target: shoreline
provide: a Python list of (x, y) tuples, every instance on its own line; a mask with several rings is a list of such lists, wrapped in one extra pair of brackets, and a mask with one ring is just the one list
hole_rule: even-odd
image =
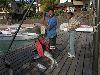
[[(19, 24), (14, 24), (10, 25), (0, 24), (0, 28), (5, 28), (9, 26), (17, 25), (21, 25)], [(34, 24), (22, 24), (22, 27), (34, 27)]]

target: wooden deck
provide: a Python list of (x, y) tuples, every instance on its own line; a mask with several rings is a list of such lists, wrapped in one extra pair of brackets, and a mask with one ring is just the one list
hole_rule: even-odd
[[(63, 32), (59, 31), (58, 33), (57, 42), (57, 47), (58, 49), (53, 54), (54, 57), (58, 63), (58, 67), (55, 66), (51, 69), (49, 68), (50, 66), (46, 59), (42, 58), (37, 59), (35, 60), (33, 59), (34, 55), (34, 53), (33, 53), (35, 49), (34, 44), (36, 42), (33, 42), (33, 45), (26, 46), (26, 47), (15, 50), (16, 51), (9, 52), (5, 55), (0, 56), (0, 75), (9, 75), (8, 72), (9, 69), (11, 68), (13, 71), (13, 75), (94, 75), (92, 74), (93, 54), (93, 35), (92, 33), (84, 32), (77, 32), (75, 48), (75, 54), (76, 52), (75, 58), (70, 58), (68, 57), (69, 43), (69, 36), (67, 32)], [(47, 69), (46, 70), (42, 70), (37, 67), (37, 64), (40, 63), (47, 67)], [(10, 66), (10, 68), (5, 65), (5, 60), (7, 61)], [(5, 59), (4, 61), (4, 57)]]
[(77, 39), (75, 47), (76, 54), (75, 58), (69, 58), (67, 53), (69, 48), (68, 44), (68, 40), (66, 43), (67, 43), (67, 47), (61, 52), (60, 53), (57, 57), (56, 59), (58, 63), (58, 67), (53, 67), (52, 69), (48, 68), (46, 71), (42, 72), (41, 72), (37, 70), (35, 70), (35, 72), (31, 75), (35, 74), (33, 75), (92, 75), (92, 68), (93, 54), (93, 48), (92, 43), (93, 37), (92, 39), (92, 34), (90, 33), (77, 32), (77, 36), (76, 40)]

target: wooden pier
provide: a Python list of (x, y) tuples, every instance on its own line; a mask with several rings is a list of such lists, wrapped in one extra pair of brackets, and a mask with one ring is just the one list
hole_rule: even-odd
[[(33, 53), (35, 49), (34, 47), (34, 43), (33, 41), (33, 45), (30, 45), (28, 46), (6, 54), (5, 59), (10, 62), (10, 68), (13, 70), (14, 74), (15, 75), (92, 75), (92, 70), (93, 66), (92, 68), (93, 58), (93, 33), (85, 32), (77, 32), (75, 48), (75, 54), (76, 52), (75, 58), (69, 58), (67, 52), (68, 54), (69, 46), (69, 37), (67, 32), (63, 32), (59, 31), (58, 33), (57, 42), (58, 54), (57, 52), (54, 54), (58, 63), (58, 67), (55, 66), (51, 69), (50, 70), (49, 65), (46, 70), (42, 71), (37, 68), (37, 63), (40, 63), (36, 61), (38, 60), (34, 60), (33, 57)], [(1, 56), (0, 59), (0, 75), (8, 75), (7, 72), (10, 69), (6, 68), (3, 58), (4, 58), (4, 57), (5, 56)], [(49, 64), (46, 62), (46, 61), (42, 63), (44, 64)], [(40, 61), (41, 61), (41, 59), (37, 59)]]
[[(93, 55), (93, 47), (92, 43), (93, 45), (92, 40), (93, 40), (92, 35), (91, 33), (77, 32), (77, 38), (75, 39), (77, 39), (76, 43), (77, 41), (76, 46), (76, 54), (75, 58), (69, 58), (67, 52), (68, 52), (68, 48), (67, 44), (68, 45), (68, 41), (65, 43), (67, 43), (66, 48), (58, 55), (56, 59), (58, 63), (58, 67), (56, 67), (56, 66), (51, 69), (49, 68), (45, 71), (43, 72), (45, 73), (42, 73), (37, 70), (36, 69), (35, 73), (32, 74), (35, 75), (92, 75), (92, 69)], [(63, 42), (65, 41), (63, 40), (62, 40)], [(63, 34), (62, 36), (64, 36)], [(60, 38), (59, 39), (60, 41)]]
[[(67, 51), (69, 50), (67, 48), (65, 49), (61, 56), (58, 57), (58, 64), (59, 66), (52, 69), (53, 70), (48, 70), (44, 73), (46, 73), (46, 75), (92, 75), (92, 60), (93, 62), (92, 58), (93, 54), (92, 56), (92, 49), (89, 41), (91, 40), (87, 40), (87, 36), (89, 35), (82, 34), (83, 38), (82, 36), (81, 41), (79, 38), (76, 45), (76, 57), (74, 58), (68, 58)], [(85, 42), (88, 41), (87, 43)]]

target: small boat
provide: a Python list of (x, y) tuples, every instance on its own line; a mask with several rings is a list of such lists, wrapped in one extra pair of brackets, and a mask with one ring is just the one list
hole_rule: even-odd
[[(38, 37), (38, 34), (34, 33), (18, 33), (15, 38), (15, 40), (31, 40)], [(9, 31), (0, 31), (0, 40), (12, 40), (14, 36), (14, 34), (13, 34)]]

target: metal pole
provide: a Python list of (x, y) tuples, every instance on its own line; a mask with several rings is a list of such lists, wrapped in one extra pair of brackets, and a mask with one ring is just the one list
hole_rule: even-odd
[(99, 23), (100, 21), (100, 0), (97, 0), (97, 23)]
[(98, 27), (98, 75), (100, 75), (100, 65), (99, 67), (100, 63), (99, 65), (100, 59), (100, 0), (98, 0), (98, 9), (97, 14), (99, 26)]
[(96, 15), (97, 13), (96, 22), (97, 30), (98, 31), (94, 32), (94, 37), (93, 35), (94, 41), (93, 43), (94, 45), (93, 58), (93, 75), (98, 75), (98, 70), (99, 72), (98, 68), (98, 64), (99, 52), (99, 46), (100, 42), (99, 44), (100, 38), (99, 40), (100, 36), (100, 22), (99, 24), (100, 20), (100, 0), (95, 0), (96, 2)]

